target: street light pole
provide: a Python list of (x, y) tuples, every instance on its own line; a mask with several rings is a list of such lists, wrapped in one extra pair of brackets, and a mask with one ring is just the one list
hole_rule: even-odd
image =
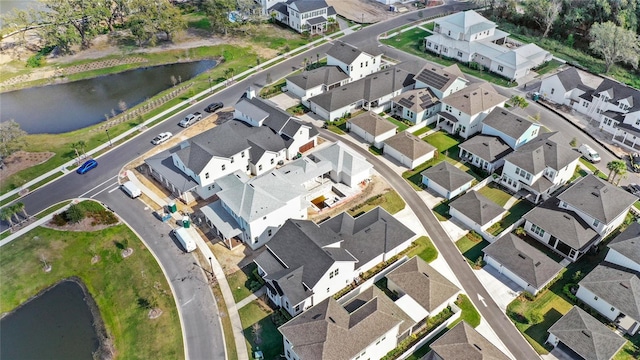
[(212, 83), (211, 76), (208, 77), (209, 85), (209, 91), (211, 94), (212, 90)]
[(213, 278), (214, 275), (212, 261), (212, 257), (209, 257), (210, 264), (211, 268), (211, 274)]
[(105, 129), (107, 135), (109, 140), (109, 145), (111, 148), (112, 144), (111, 139), (110, 140), (110, 135), (108, 129)]

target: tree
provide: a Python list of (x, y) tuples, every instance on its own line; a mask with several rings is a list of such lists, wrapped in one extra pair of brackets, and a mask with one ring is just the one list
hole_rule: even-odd
[(523, 2), (524, 12), (526, 16), (530, 18), (539, 25), (543, 33), (542, 37), (545, 38), (548, 34), (562, 9), (562, 0), (527, 0)]
[(510, 102), (514, 107), (519, 107), (523, 109), (527, 107), (529, 104), (526, 100), (526, 99), (520, 96), (516, 95), (515, 95), (511, 97)]
[(230, 0), (204, 0), (202, 6), (210, 21), (212, 28), (212, 30), (227, 34), (230, 28), (237, 26), (237, 23), (233, 23), (230, 21), (228, 16), (229, 12), (235, 10), (236, 1)]
[(78, 148), (82, 151), (83, 155), (87, 156), (86, 155), (86, 153), (85, 149), (86, 145), (85, 141), (81, 140), (80, 139), (77, 143)]
[(76, 204), (72, 204), (65, 212), (65, 216), (69, 223), (76, 223), (82, 220), (85, 216), (84, 211)]
[(15, 211), (20, 212), (22, 213), (25, 218), (27, 218), (29, 217), (27, 212), (26, 211), (26, 207), (24, 203), (20, 202), (19, 202), (15, 204)]
[(58, 46), (62, 52), (66, 52), (70, 51), (72, 45), (79, 44), (85, 49), (89, 47), (93, 38), (98, 35), (102, 26), (102, 20), (106, 18), (109, 10), (105, 6), (105, 2), (100, 0), (43, 0), (45, 10), (38, 12), (42, 22), (50, 25), (40, 28), (40, 33), (47, 44)]
[(75, 143), (71, 143), (70, 146), (75, 152), (76, 156), (76, 159), (80, 160), (80, 155), (78, 150), (79, 148), (79, 147), (78, 143), (74, 142)]
[(605, 62), (606, 68), (605, 73), (609, 72), (613, 64), (621, 62), (627, 63), (637, 68), (639, 59), (640, 49), (640, 43), (637, 36), (634, 32), (615, 25), (613, 22), (609, 21), (604, 23), (598, 23), (593, 25), (589, 33), (592, 40), (589, 46), (594, 52), (601, 55)]
[(0, 219), (7, 222), (11, 228), (12, 226), (13, 228), (13, 209), (10, 207), (6, 207), (2, 209), (0, 209)]
[(0, 123), (0, 157), (4, 157), (9, 155), (14, 152), (21, 149), (25, 144), (24, 136), (28, 134), (21, 129), (19, 124), (15, 120), (11, 119), (11, 120)]
[(155, 35), (158, 33), (164, 33), (167, 41), (171, 41), (174, 34), (187, 26), (183, 19), (179, 9), (168, 0), (156, 0), (152, 2), (145, 0), (132, 0), (130, 3), (132, 16), (131, 15), (127, 25), (131, 28), (132, 34), (138, 39), (140, 44), (142, 40), (146, 41), (156, 39)]
[(624, 161), (620, 160), (614, 160), (607, 163), (607, 168), (609, 172), (607, 179), (609, 182), (613, 183), (614, 180), (617, 175), (624, 175), (626, 172), (626, 164)]

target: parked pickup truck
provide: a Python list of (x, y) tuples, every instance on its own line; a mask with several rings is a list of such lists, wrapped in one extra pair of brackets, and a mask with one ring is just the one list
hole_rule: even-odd
[(179, 126), (183, 127), (185, 128), (194, 124), (198, 121), (202, 119), (202, 114), (199, 112), (195, 112), (195, 113), (187, 115), (184, 119), (179, 122)]

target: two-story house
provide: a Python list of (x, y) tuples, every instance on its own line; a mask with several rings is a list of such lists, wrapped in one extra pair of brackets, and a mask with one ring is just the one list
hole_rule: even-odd
[(524, 118), (504, 108), (496, 108), (487, 115), (483, 121), (482, 130), (481, 134), (475, 136), (460, 144), (460, 158), (479, 168), (488, 172), (492, 172), (504, 164), (504, 157), (513, 151), (536, 137), (540, 132), (540, 125)]
[(304, 105), (308, 106), (308, 98), (344, 85), (350, 81), (350, 77), (338, 66), (322, 66), (322, 67), (287, 77), (286, 79), (286, 90), (299, 97)]
[(441, 109), (441, 99), (449, 95), (466, 87), (468, 81), (460, 70), (456, 64), (447, 67), (441, 68), (427, 63), (414, 77), (415, 83), (415, 88), (399, 95), (393, 98), (391, 108), (393, 114), (401, 116), (404, 119), (417, 124), (426, 121), (428, 125), (436, 120), (435, 116)]
[(548, 199), (553, 192), (571, 179), (580, 158), (580, 154), (564, 144), (561, 133), (554, 132), (542, 134), (531, 140), (513, 152), (504, 157), (504, 165), (500, 183), (515, 193), (523, 190), (525, 196), (535, 203)]
[(279, 0), (275, 2), (267, 0), (263, 0), (263, 6), (271, 4), (268, 8), (269, 14), (278, 21), (287, 25), (299, 33), (308, 32), (312, 34), (323, 33), (327, 30), (329, 22), (335, 22), (337, 13), (333, 7), (328, 5), (325, 0)]
[(376, 47), (367, 48), (362, 50), (342, 41), (337, 41), (326, 53), (328, 66), (337, 66), (343, 70), (350, 77), (351, 81), (357, 80), (381, 70), (382, 65), (381, 60), (382, 52)]
[(605, 260), (610, 263), (613, 263), (640, 273), (640, 253), (639, 249), (640, 243), (640, 223), (634, 222), (626, 228), (627, 229), (614, 238), (607, 246), (608, 250)]
[(508, 39), (509, 34), (498, 29), (495, 23), (483, 17), (473, 10), (469, 10), (464, 12), (460, 12), (434, 20), (434, 33), (425, 38), (425, 47), (428, 51), (466, 63), (474, 62), (495, 73), (509, 79), (516, 80), (528, 75), (533, 69), (552, 59), (552, 55), (534, 44), (523, 45)]
[(259, 273), (267, 284), (267, 294), (274, 303), (294, 316), (334, 294), (355, 280), (362, 273), (395, 255), (410, 245), (416, 234), (401, 223), (383, 209), (379, 207), (355, 218), (344, 212), (319, 224), (303, 220), (287, 220), (274, 235), (266, 246), (267, 250), (260, 254), (255, 260)]
[(525, 222), (524, 227), (528, 234), (573, 262), (622, 224), (630, 208), (638, 198), (604, 181), (593, 175), (587, 175), (556, 197), (553, 197), (524, 215)]
[(442, 99), (441, 111), (437, 113), (437, 117), (436, 124), (451, 134), (457, 134), (466, 139), (482, 130), (482, 121), (495, 107), (504, 107), (505, 102), (509, 99), (499, 94), (489, 83), (478, 83), (472, 84)]
[(397, 346), (399, 342), (407, 337), (413, 323), (411, 317), (375, 286), (371, 286), (352, 299), (342, 304), (330, 297), (319, 302), (311, 308), (283, 325), (278, 329), (283, 337), (284, 355), (287, 360), (341, 359), (360, 360), (370, 359), (375, 360), (380, 359)]
[(602, 82), (602, 78), (581, 71), (574, 67), (569, 67), (566, 69), (546, 77), (542, 79), (539, 91), (540, 95), (546, 100), (555, 103), (575, 107), (578, 112), (586, 112), (583, 99), (579, 97), (587, 92), (591, 92)]

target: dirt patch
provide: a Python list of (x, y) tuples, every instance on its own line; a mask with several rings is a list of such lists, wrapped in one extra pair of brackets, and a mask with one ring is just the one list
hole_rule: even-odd
[(396, 13), (389, 11), (389, 6), (373, 0), (326, 0), (327, 4), (334, 7), (337, 13), (352, 21), (359, 23), (372, 23), (382, 21), (394, 17)]
[(6, 157), (3, 162), (5, 164), (0, 169), (0, 178), (6, 179), (7, 178), (15, 173), (30, 167), (41, 164), (45, 162), (56, 154), (52, 152), (35, 152), (17, 151)]
[(208, 238), (212, 240), (208, 242), (209, 247), (212, 251), (220, 264), (225, 274), (228, 275), (236, 272), (253, 261), (258, 255), (265, 251), (266, 247), (262, 247), (254, 251), (243, 244), (236, 246), (231, 250), (226, 247), (219, 238), (208, 236)]
[(102, 224), (95, 224), (94, 226), (95, 219), (87, 216), (78, 222), (74, 223), (68, 223), (62, 226), (56, 225), (51, 221), (47, 223), (43, 224), (43, 226), (56, 230), (67, 231), (85, 232), (96, 231), (111, 227), (119, 224), (120, 222), (113, 224), (108, 225)]

